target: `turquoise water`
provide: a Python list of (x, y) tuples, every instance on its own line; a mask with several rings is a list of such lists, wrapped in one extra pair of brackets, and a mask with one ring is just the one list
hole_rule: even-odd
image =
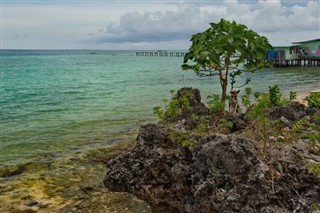
[[(97, 55), (90, 55), (91, 51), (82, 50), (72, 51), (17, 51), (1, 50), (1, 82), (0, 87), (1, 97), (0, 101), (1, 107), (0, 113), (1, 129), (0, 165), (42, 160), (59, 156), (72, 152), (78, 152), (89, 147), (98, 147), (111, 143), (116, 138), (122, 138), (136, 133), (140, 124), (147, 122), (153, 122), (157, 118), (153, 115), (152, 108), (157, 105), (163, 105), (163, 98), (170, 98), (170, 90), (176, 90), (183, 86), (190, 86), (200, 88), (203, 98), (212, 93), (220, 93), (217, 79), (203, 78), (195, 76), (193, 72), (181, 72), (182, 57), (137, 57), (133, 51), (95, 51)], [(301, 67), (299, 68), (281, 68), (265, 69), (253, 74), (245, 72), (243, 80), (248, 76), (252, 77), (251, 85), (254, 91), (266, 91), (269, 85), (279, 84), (283, 92), (287, 93), (292, 90), (302, 94), (313, 90), (320, 89), (320, 67)]]

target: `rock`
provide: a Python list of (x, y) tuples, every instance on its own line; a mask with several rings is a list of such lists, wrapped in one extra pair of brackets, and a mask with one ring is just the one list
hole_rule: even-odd
[[(283, 212), (311, 212), (309, 205), (320, 204), (320, 179), (306, 169), (301, 160), (307, 153), (301, 151), (301, 146), (291, 145), (285, 148), (277, 150), (275, 159), (264, 159), (256, 146), (256, 142), (236, 135), (203, 135), (191, 134), (189, 140), (196, 142), (190, 147), (178, 147), (170, 145), (165, 129), (159, 125), (149, 124), (140, 128), (136, 144), (131, 151), (125, 153), (110, 161), (107, 165), (108, 170), (104, 179), (105, 186), (112, 191), (121, 192), (128, 192), (147, 202), (154, 213), (183, 213), (240, 212), (266, 212), (270, 213)], [(284, 160), (286, 156), (290, 156), (288, 161)]]
[[(175, 98), (175, 108), (179, 108), (179, 112), (178, 113), (174, 115), (170, 115), (166, 114), (165, 117), (166, 122), (171, 122), (180, 121), (184, 119), (188, 123), (185, 125), (189, 125), (194, 126), (193, 119), (189, 119), (194, 115), (199, 116), (205, 116), (210, 114), (210, 111), (201, 101), (200, 91), (198, 89), (194, 89), (190, 87), (190, 88), (181, 88), (173, 98), (174, 100)], [(186, 106), (186, 102), (188, 102), (188, 107)]]
[(39, 204), (39, 202), (35, 200), (34, 200), (30, 202), (25, 204), (27, 206), (34, 206)]
[(250, 119), (244, 114), (230, 114), (230, 113), (225, 115), (226, 120), (232, 122), (232, 123), (231, 133), (237, 132), (245, 129), (250, 123)]
[(298, 102), (292, 102), (282, 107), (280, 106), (276, 107), (274, 111), (270, 113), (269, 117), (271, 118), (269, 119), (275, 120), (282, 117), (291, 121), (295, 121), (300, 119), (308, 115), (308, 111), (310, 111), (306, 106)]
[(181, 88), (177, 93), (177, 98), (179, 99), (188, 96), (189, 101), (191, 106), (197, 106), (202, 104), (201, 102), (201, 98), (200, 91), (198, 89), (194, 89), (191, 87), (183, 87), (185, 88)]

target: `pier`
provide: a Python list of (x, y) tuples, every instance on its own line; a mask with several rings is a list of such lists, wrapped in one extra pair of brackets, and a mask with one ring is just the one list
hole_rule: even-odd
[(320, 57), (300, 57), (302, 58), (290, 59), (283, 59), (273, 60), (274, 66), (277, 67), (285, 67), (302, 66), (320, 66)]
[(185, 53), (186, 52), (178, 51), (169, 51), (163, 50), (160, 50), (156, 51), (140, 51), (136, 52), (136, 56), (152, 56), (169, 57), (184, 57)]

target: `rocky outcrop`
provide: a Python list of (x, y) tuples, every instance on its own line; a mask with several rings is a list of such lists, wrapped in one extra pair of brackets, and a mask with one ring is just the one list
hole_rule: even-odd
[(194, 144), (187, 147), (178, 147), (172, 148), (171, 143), (165, 128), (155, 124), (148, 124), (141, 127), (138, 135), (136, 144), (131, 151), (125, 153), (110, 161), (107, 165), (108, 170), (104, 180), (104, 185), (112, 191), (123, 192), (128, 192), (147, 202), (155, 213), (175, 213), (184, 212), (191, 213), (238, 212), (266, 212), (270, 213), (287, 212), (312, 212), (310, 206), (315, 205), (320, 205), (320, 178), (306, 169), (304, 160), (309, 153), (304, 148), (301, 152), (299, 144), (292, 144), (277, 150), (272, 159), (265, 159), (254, 141), (234, 135), (221, 135), (209, 134), (205, 135), (191, 134), (188, 139)]
[(271, 112), (269, 117), (273, 120), (275, 120), (279, 118), (283, 118), (287, 119), (291, 121), (295, 121), (299, 120), (304, 117), (308, 115), (312, 115), (317, 113), (320, 114), (319, 110), (315, 109), (308, 108), (304, 105), (298, 102), (293, 102), (283, 106), (279, 106), (277, 107)]
[(177, 112), (174, 113), (174, 114), (167, 112), (171, 110), (169, 110), (165, 112), (164, 121), (167, 122), (175, 122), (184, 120), (186, 122), (185, 126), (189, 126), (189, 128), (193, 129), (196, 125), (195, 120), (191, 117), (198, 116), (207, 116), (210, 114), (210, 110), (201, 102), (200, 90), (189, 87), (185, 87), (176, 92), (178, 93), (172, 98), (171, 103), (173, 104), (168, 106), (168, 108), (170, 108)]
[[(316, 209), (320, 209), (320, 175), (309, 170), (307, 165), (320, 165), (320, 158), (315, 149), (311, 149), (309, 144), (303, 140), (293, 140), (280, 146), (276, 144), (258, 142), (242, 137), (236, 134), (255, 134), (254, 120), (245, 114), (237, 114), (221, 113), (221, 115), (211, 114), (209, 109), (202, 103), (199, 90), (190, 88), (183, 88), (174, 96), (169, 104), (162, 120), (159, 124), (148, 124), (140, 127), (135, 146), (130, 150), (118, 156), (107, 163), (107, 173), (104, 179), (105, 186), (112, 191), (130, 193), (147, 202), (154, 213), (230, 213), (237, 212), (254, 213), (258, 212), (267, 213), (285, 213), (293, 212), (300, 213), (311, 212)], [(308, 108), (298, 103), (291, 103), (283, 107), (275, 107), (269, 115), (270, 123), (282, 121), (288, 132), (294, 122), (309, 115), (320, 114), (317, 110)], [(320, 124), (315, 120), (309, 120), (309, 127)], [(217, 134), (222, 132), (230, 135)], [(282, 133), (277, 128), (278, 134)]]

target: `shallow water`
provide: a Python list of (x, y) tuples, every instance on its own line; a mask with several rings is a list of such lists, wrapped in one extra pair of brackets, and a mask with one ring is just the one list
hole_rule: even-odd
[[(151, 109), (157, 105), (163, 106), (163, 99), (171, 97), (170, 90), (177, 90), (183, 86), (190, 86), (200, 88), (204, 103), (207, 95), (214, 93), (220, 94), (219, 85), (216, 79), (196, 77), (193, 72), (183, 72), (180, 68), (182, 61), (182, 57), (137, 57), (133, 51), (95, 51), (97, 55), (90, 55), (91, 51), (82, 50), (72, 51), (17, 51), (1, 50), (1, 82), (0, 86), (1, 98), (0, 102), (1, 108), (0, 112), (1, 128), (0, 166), (46, 160), (92, 148), (107, 145), (113, 142), (113, 138), (123, 138), (132, 137), (137, 131), (140, 124), (157, 120)], [(255, 73), (244, 73), (242, 82), (247, 76), (253, 77), (251, 85), (254, 91), (267, 91), (269, 85), (278, 84), (284, 93), (291, 91), (297, 91), (299, 96), (316, 89), (320, 89), (320, 67), (297, 67), (295, 68), (280, 68), (264, 69)]]

